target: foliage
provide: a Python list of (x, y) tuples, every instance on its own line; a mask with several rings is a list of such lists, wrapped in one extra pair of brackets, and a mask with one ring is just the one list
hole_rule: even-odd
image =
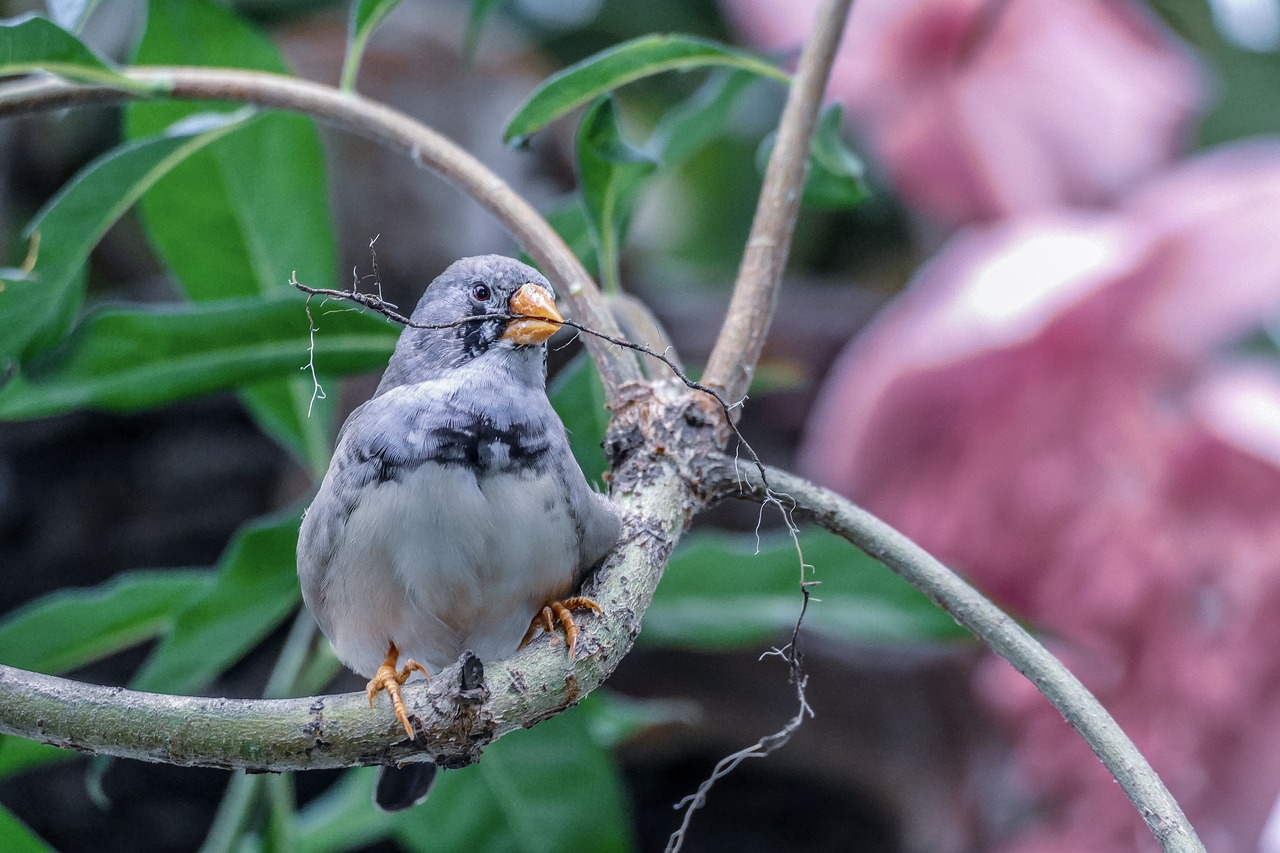
[[(188, 296), (198, 302), (237, 296), (268, 295), (289, 291), (289, 278), (295, 274), (303, 281), (333, 281), (336, 277), (336, 256), (322, 155), (317, 132), (308, 120), (294, 115), (268, 114), (185, 160), (141, 199), (142, 218), (152, 244)], [(220, 6), (201, 0), (185, 3), (150, 0), (147, 27), (133, 59), (140, 64), (229, 65), (280, 73), (288, 70), (279, 51), (264, 35)], [(298, 375), (286, 380), (244, 384), (240, 397), (261, 427), (318, 473), (327, 467), (336, 411), (331, 401), (315, 400), (309, 377)], [(150, 137), (208, 106), (181, 102), (143, 102), (130, 105), (125, 112), (126, 136), (135, 139)]]
[(529, 135), (591, 100), (636, 80), (670, 70), (687, 70), (711, 66), (724, 66), (744, 69), (763, 76), (784, 80), (786, 76), (775, 67), (748, 54), (697, 38), (677, 35), (655, 35), (642, 37), (606, 50), (561, 71), (549, 78), (530, 95), (507, 123), (503, 131), (504, 140), (514, 144), (523, 144)]
[(360, 63), (368, 40), (375, 30), (399, 3), (399, 0), (357, 0), (351, 5), (350, 30), (346, 57), (341, 77), (341, 88), (346, 91), (354, 91)]
[(148, 91), (118, 72), (91, 51), (74, 36), (47, 19), (39, 17), (31, 17), (0, 28), (0, 77), (43, 71), (54, 73), (73, 80), (117, 86), (142, 92)]
[[(158, 100), (134, 103), (124, 111), (124, 140), (79, 171), (36, 215), (27, 230), (31, 263), (0, 271), (0, 364), (9, 378), (0, 389), (0, 419), (29, 420), (81, 409), (135, 411), (214, 391), (235, 391), (260, 428), (317, 477), (327, 466), (337, 408), (316, 395), (308, 364), (325, 384), (384, 364), (398, 331), (380, 318), (344, 311), (310, 316), (289, 278), (328, 287), (338, 277), (322, 150), (311, 121), (297, 116)], [(609, 748), (629, 731), (669, 718), (667, 709), (592, 696), (580, 708), (491, 746), (478, 766), (446, 775), (426, 807), (392, 818), (369, 808), (370, 772), (354, 771), (295, 815), (287, 785), (245, 787), (271, 816), (266, 822), (244, 821), (237, 844), (290, 838), (303, 851), (339, 850), (390, 838), (405, 848), (550, 850), (575, 814), (592, 813), (593, 833), (574, 839), (577, 850), (621, 850), (633, 847), (622, 786)], [(668, 35), (637, 38), (580, 61), (534, 91), (503, 131), (508, 140), (521, 140), (577, 107), (589, 104), (578, 130), (579, 195), (553, 218), (614, 289), (621, 289), (621, 251), (638, 197), (726, 132), (739, 97), (761, 78), (785, 82), (786, 74), (759, 58), (702, 38)], [(216, 566), (127, 572), (92, 589), (58, 591), (0, 619), (0, 660), (48, 673), (66, 672), (129, 648), (152, 643), (132, 686), (157, 691), (200, 692), (261, 643), (297, 607), (298, 591), (293, 561), (299, 511), (248, 521)], [(791, 542), (740, 536), (708, 535), (684, 543), (646, 623), (645, 643), (708, 649), (759, 647), (783, 635), (795, 617), (800, 566)], [(931, 641), (954, 638), (956, 627), (917, 594), (842, 545), (806, 535), (804, 549), (828, 587), (813, 608), (813, 626), (831, 636), (860, 641)], [(248, 21), (210, 0), (153, 0), (135, 58), (137, 63), (234, 66), (287, 73), (277, 47)], [(185, 298), (172, 304), (86, 305), (86, 265), (96, 242), (135, 207), (146, 238)], [(52, 21), (36, 18), (0, 26), (0, 76), (37, 70), (137, 89), (137, 84)], [(599, 381), (586, 358), (578, 358), (552, 383), (551, 397), (572, 433), (573, 449), (589, 478), (602, 483), (605, 414)], [(646, 145), (628, 141), (613, 90), (661, 72), (713, 69), (704, 86), (660, 116)], [(829, 113), (815, 147), (807, 198), (827, 207), (861, 202), (860, 168), (839, 134), (839, 115)], [(395, 2), (353, 2), (344, 88), (354, 89), (362, 51)], [(0, 777), (69, 757), (60, 751), (0, 738)], [(0, 849), (46, 849), (16, 818), (0, 809)], [(473, 41), (493, 3), (473, 4)], [(83, 21), (92, 4), (70, 10), (68, 20)], [(858, 562), (836, 582), (834, 564)]]

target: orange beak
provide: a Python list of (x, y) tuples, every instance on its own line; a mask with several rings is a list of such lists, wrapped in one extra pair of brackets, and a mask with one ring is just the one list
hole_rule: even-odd
[(514, 293), (509, 302), (509, 313), (524, 316), (509, 322), (502, 337), (519, 345), (530, 345), (542, 343), (559, 329), (563, 318), (556, 306), (553, 296), (547, 289), (532, 283), (525, 283)]

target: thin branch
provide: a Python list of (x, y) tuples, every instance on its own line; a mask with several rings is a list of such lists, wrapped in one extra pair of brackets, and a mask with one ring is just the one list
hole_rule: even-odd
[[(604, 617), (581, 616), (576, 658), (571, 661), (562, 642), (539, 639), (506, 659), (484, 662), (489, 699), (478, 705), (460, 701), (458, 666), (450, 666), (424, 683), (412, 682), (403, 688), (407, 704), (422, 726), (419, 742), (406, 741), (402, 728), (384, 703), (371, 710), (364, 692), (309, 698), (242, 700), (173, 696), (92, 685), (0, 665), (0, 732), (83, 752), (181, 765), (271, 771), (314, 769), (440, 759), (459, 766), (475, 760), (488, 742), (565, 710), (600, 685), (630, 650), (672, 548), (698, 507), (672, 457), (637, 454), (614, 475), (632, 486), (643, 480), (645, 489), (629, 488), (616, 498), (625, 520), (622, 543), (582, 589), (604, 609)], [(662, 412), (641, 402), (631, 402), (623, 419), (629, 430), (662, 428)]]
[[(746, 398), (730, 404), (717, 390), (690, 378), (673, 357), (627, 339), (600, 331), (572, 319), (563, 318), (557, 323), (614, 346), (654, 358), (667, 367), (678, 381), (689, 389), (707, 395), (718, 406), (724, 417), (724, 426), (737, 442), (738, 447), (746, 450), (761, 480), (766, 485), (764, 505), (777, 505), (794, 539), (798, 532), (790, 520), (789, 509), (781, 500), (779, 495), (768, 489), (768, 477), (764, 462), (738, 428), (732, 411), (743, 405)], [(504, 313), (487, 313), (441, 323), (420, 323), (400, 313), (379, 295), (354, 290), (342, 290), (312, 287), (298, 282), (295, 271), (288, 283), (307, 295), (306, 314), (311, 332), (308, 364), (302, 369), (310, 369), (318, 394), (324, 396), (315, 378), (314, 353), (316, 327), (312, 316), (311, 301), (315, 296), (352, 301), (406, 327), (430, 330), (452, 328), (483, 320), (546, 319), (527, 315)], [(801, 588), (807, 605), (808, 593), (802, 577)], [(796, 628), (797, 634), (801, 625), (798, 621)]]
[[(796, 501), (796, 514), (810, 519), (847, 540), (904, 578), (1020, 671), (1045, 695), (1089, 744), (1127, 794), (1164, 850), (1182, 853), (1203, 853), (1204, 848), (1177, 803), (1150, 765), (1101, 704), (1068, 669), (1021, 626), (949, 569), (899, 532), (842, 497), (788, 472), (769, 468), (770, 483)], [(749, 488), (741, 497), (757, 500), (764, 492), (764, 484), (749, 474)]]
[(313, 383), (313, 392), (308, 406), (307, 417), (310, 418), (317, 400), (327, 399), (327, 395), (322, 386), (318, 377), (315, 362), (315, 336), (319, 330), (314, 320), (311, 309), (311, 301), (309, 297), (306, 303), (305, 313), (307, 318), (309, 339), (308, 348), (308, 362), (301, 369), (308, 372)]
[(705, 384), (722, 389), (728, 399), (740, 399), (748, 389), (773, 316), (799, 208), (812, 137), (833, 59), (853, 0), (825, 0), (814, 19), (811, 36), (802, 53), (784, 110), (739, 270), (728, 314), (711, 354), (702, 380)]
[(701, 783), (696, 792), (676, 804), (675, 809), (684, 809), (684, 814), (680, 825), (668, 840), (664, 853), (679, 853), (686, 839), (695, 811), (705, 805), (708, 794), (715, 784), (734, 770), (745, 760), (766, 757), (785, 746), (806, 720), (813, 717), (814, 713), (807, 699), (808, 674), (803, 670), (802, 657), (798, 650), (799, 634), (811, 599), (808, 586), (802, 583), (802, 605), (793, 630), (791, 642), (783, 649), (774, 649), (764, 655), (782, 657), (789, 667), (789, 678), (795, 689), (798, 708), (793, 717), (779, 730), (761, 738), (751, 745), (721, 759), (706, 780)]
[[(437, 173), (493, 214), (551, 279), (561, 287), (576, 315), (593, 327), (614, 335), (619, 331), (594, 281), (557, 233), (534, 208), (491, 170), (443, 135), (390, 107), (316, 82), (269, 73), (229, 69), (155, 66), (127, 68), (124, 75), (153, 87), (167, 87), (166, 98), (244, 103), (298, 112), (374, 140), (408, 155), (414, 163)], [(102, 86), (81, 84), (53, 79), (24, 80), (0, 84), (0, 117), (82, 105), (116, 103), (140, 98), (139, 94)], [(611, 353), (603, 343), (588, 342), (610, 399), (616, 399), (623, 383), (643, 378), (635, 359)]]
[[(721, 759), (693, 795), (685, 798), (675, 806), (685, 811), (679, 828), (669, 837), (665, 853), (680, 853), (696, 810), (702, 807), (715, 784), (734, 770), (744, 761), (751, 758), (763, 758), (784, 747), (807, 719), (813, 717), (814, 713), (807, 699), (808, 676), (800, 649), (801, 634), (812, 597), (811, 588), (820, 582), (808, 580), (808, 573), (813, 568), (805, 559), (800, 538), (800, 531), (793, 518), (794, 504), (790, 496), (773, 491), (765, 467), (752, 447), (740, 434), (721, 398), (712, 392), (708, 392), (720, 403), (725, 417), (741, 446), (746, 448), (754, 460), (758, 475), (761, 519), (766, 506), (777, 506), (794, 546), (799, 563), (799, 577), (800, 607), (792, 629), (790, 641), (784, 647), (772, 649), (763, 656), (778, 656), (788, 665), (788, 677), (796, 691), (797, 711), (780, 730), (760, 738), (753, 744)], [(757, 527), (757, 551), (759, 547), (759, 521)], [(735, 481), (737, 467), (735, 458)]]
[[(406, 327), (430, 330), (452, 328), (484, 320), (545, 319), (528, 315), (504, 313), (487, 313), (441, 323), (419, 323), (400, 313), (379, 295), (359, 291), (311, 287), (296, 281), (296, 270), (288, 283), (307, 295), (306, 312), (312, 333), (308, 364), (302, 369), (310, 369), (314, 380), (314, 334), (316, 330), (311, 314), (311, 298), (318, 296), (354, 302)], [(609, 334), (572, 319), (564, 318), (557, 323), (614, 346), (651, 357), (663, 363), (679, 381), (688, 388), (708, 395), (716, 402), (724, 414), (726, 426), (742, 447), (747, 450), (761, 477), (767, 479), (763, 462), (737, 428), (731, 410), (743, 404), (743, 399), (731, 404), (714, 389), (696, 381), (687, 375), (672, 356), (658, 352), (645, 345), (632, 342), (618, 335)]]
[(310, 311), (311, 298), (317, 296), (355, 302), (401, 325), (415, 329), (438, 330), (457, 327), (488, 320), (545, 319), (528, 315), (505, 313), (487, 313), (467, 316), (463, 318), (442, 323), (422, 323), (414, 321), (395, 310), (395, 306), (383, 299), (381, 295), (351, 290), (312, 287), (298, 282), (294, 271), (289, 282), (293, 287), (308, 295), (307, 310)]

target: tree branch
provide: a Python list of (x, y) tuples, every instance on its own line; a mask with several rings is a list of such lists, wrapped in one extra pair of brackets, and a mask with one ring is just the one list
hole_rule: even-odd
[[(244, 103), (302, 113), (373, 140), (406, 154), (416, 164), (439, 174), (494, 215), (568, 298), (574, 316), (585, 325), (619, 337), (618, 329), (596, 285), (571, 250), (540, 214), (505, 182), (466, 151), (436, 131), (385, 105), (314, 82), (282, 75), (232, 69), (157, 66), (127, 68), (124, 75), (153, 87), (166, 87), (166, 98)], [(75, 106), (115, 103), (140, 99), (138, 92), (41, 78), (0, 84), (0, 117)], [(624, 383), (643, 377), (633, 354), (615, 352), (601, 340), (586, 340), (612, 401)]]
[(426, 682), (405, 685), (404, 698), (424, 729), (417, 745), (404, 739), (402, 728), (384, 703), (371, 710), (363, 693), (284, 700), (234, 700), (169, 696), (91, 685), (0, 666), (0, 731), (83, 752), (183, 765), (273, 771), (327, 768), (437, 759), (451, 767), (474, 762), (486, 744), (508, 732), (529, 726), (574, 704), (608, 678), (632, 646), (672, 549), (702, 503), (685, 474), (692, 449), (711, 446), (717, 421), (708, 414), (702, 396), (670, 383), (656, 387), (628, 386), (629, 396), (618, 403), (609, 449), (613, 457), (616, 501), (624, 517), (623, 541), (582, 589), (604, 609), (603, 617), (581, 616), (577, 660), (570, 662), (563, 641), (545, 636), (505, 660), (485, 662), (486, 697), (462, 694), (456, 663)]
[[(807, 518), (847, 540), (903, 577), (1027, 677), (1089, 744), (1127, 794), (1164, 850), (1182, 853), (1203, 853), (1203, 846), (1179, 806), (1151, 766), (1102, 705), (1066, 667), (1020, 625), (943, 564), (899, 532), (843, 497), (787, 472), (768, 467), (767, 474), (774, 496), (795, 501), (794, 514)], [(738, 472), (727, 470), (717, 480), (724, 483), (738, 476), (743, 490), (735, 496), (756, 500), (764, 499), (766, 487), (755, 469), (746, 468)]]
[(739, 270), (729, 310), (702, 378), (703, 384), (720, 389), (727, 400), (736, 401), (748, 391), (774, 312), (799, 208), (811, 142), (831, 66), (842, 35), (852, 0), (826, 0), (817, 13), (788, 95)]
[[(170, 763), (277, 771), (436, 759), (452, 767), (474, 761), (487, 742), (564, 710), (601, 684), (630, 649), (674, 544), (698, 510), (724, 497), (763, 499), (767, 489), (759, 471), (709, 449), (722, 421), (721, 409), (703, 394), (671, 382), (629, 386), (618, 407), (606, 446), (614, 471), (615, 494), (625, 520), (623, 542), (583, 589), (603, 606), (604, 618), (584, 617), (577, 661), (568, 662), (562, 642), (542, 639), (507, 659), (486, 664), (487, 697), (461, 695), (456, 664), (424, 684), (407, 684), (405, 698), (425, 729), (418, 746), (404, 740), (397, 722), (384, 706), (370, 712), (363, 694), (288, 700), (228, 700), (162, 696), (86, 685), (0, 666), (0, 731), (83, 751)], [(1013, 620), (906, 537), (848, 501), (793, 474), (770, 468), (767, 475), (774, 499), (794, 501), (796, 512), (842, 536), (898, 573), (1026, 675), (1082, 735), (1125, 790), (1165, 851), (1203, 853), (1203, 846), (1158, 776), (1101, 705), (1066, 668)]]

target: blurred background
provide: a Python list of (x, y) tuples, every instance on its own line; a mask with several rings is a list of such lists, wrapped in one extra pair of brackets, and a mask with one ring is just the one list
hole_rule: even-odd
[[(858, 0), (831, 78), (829, 129), (860, 190), (840, 198), (807, 192), (776, 322), (741, 427), (760, 456), (846, 494), (906, 532), (1035, 630), (1107, 706), (1166, 781), (1210, 850), (1280, 852), (1280, 376), (1276, 332), (1280, 295), (1280, 0)], [(239, 697), (358, 690), (298, 612), (292, 536), (341, 418), (371, 393), (396, 331), (380, 326), (362, 363), (326, 363), (328, 400), (301, 422), (276, 407), (268, 381), (211, 394), (127, 369), (146, 355), (103, 333), (112, 317), (161, 319), (178, 303), (222, 311), (219, 300), (265, 298), (294, 272), (309, 285), (344, 288), (376, 271), (387, 298), (405, 307), (455, 257), (519, 250), (486, 214), (444, 183), (374, 144), (290, 118), (271, 117), (216, 143), (164, 177), (102, 235), (84, 267), (85, 308), (48, 347), (9, 360), (0, 413), (0, 663), (143, 690)], [(798, 564), (777, 518), (741, 503), (702, 517), (673, 560), (635, 650), (602, 692), (564, 716), (496, 743), (478, 766), (447, 774), (426, 806), (393, 818), (371, 810), (369, 770), (262, 777), (87, 758), (0, 738), (0, 848), (62, 850), (661, 849), (681, 818), (673, 809), (725, 755), (779, 729), (796, 711), (784, 664), (761, 654), (786, 641), (799, 610)], [(720, 781), (693, 822), (686, 850), (1119, 851), (1155, 849), (1140, 818), (1081, 740), (1029, 685), (876, 563), (817, 533), (804, 534), (805, 558), (822, 584), (802, 635), (813, 716), (785, 749)], [(575, 113), (513, 148), (502, 142), (502, 124), (548, 74), (632, 37), (675, 31), (738, 45), (790, 69), (817, 5), (811, 0), (506, 0), (494, 3), (404, 0), (368, 41), (357, 88), (441, 130), (515, 185), (595, 264), (578, 177), (583, 150)], [(723, 315), (785, 89), (778, 81), (705, 69), (646, 78), (616, 93), (616, 141), (647, 166), (634, 194), (618, 280), (663, 321), (684, 361), (697, 372)], [(81, 36), (101, 55), (119, 61), (282, 67), (336, 85), (348, 44), (348, 4), (318, 0), (104, 0), (90, 6)], [(142, 106), (50, 113), (0, 123), (0, 267), (20, 268), (29, 248), (23, 230), (71, 179), (125, 140), (145, 140), (196, 107)], [(588, 472), (599, 473), (600, 397), (576, 342), (552, 353), (552, 390)], [(95, 390), (115, 357), (130, 394)], [(43, 3), (0, 0), (0, 15), (47, 11)], [(307, 333), (300, 301), (283, 313)], [(306, 398), (311, 380), (277, 381)]]

